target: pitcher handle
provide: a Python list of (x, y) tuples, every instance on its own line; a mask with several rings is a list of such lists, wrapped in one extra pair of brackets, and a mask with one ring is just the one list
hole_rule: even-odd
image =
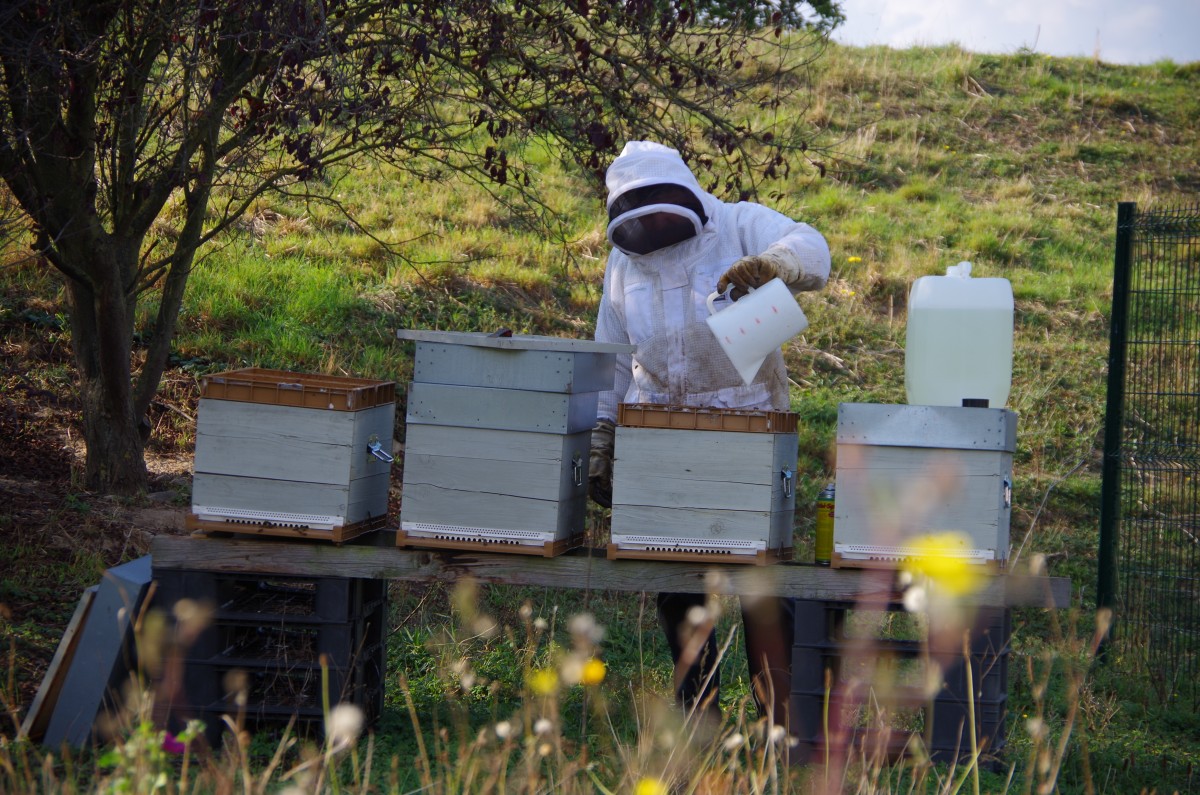
[[(716, 314), (716, 310), (714, 304), (717, 299), (723, 297), (728, 299), (732, 302), (731, 294), (735, 286), (731, 283), (724, 292), (716, 291), (712, 292), (708, 297), (706, 303), (710, 315)], [(752, 287), (750, 291), (754, 291)]]

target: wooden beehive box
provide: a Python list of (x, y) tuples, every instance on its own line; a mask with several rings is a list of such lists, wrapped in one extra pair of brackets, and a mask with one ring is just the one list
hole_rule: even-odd
[(634, 346), (528, 335), (495, 336), (479, 333), (402, 330), (396, 336), (415, 342), (414, 371), (408, 394), (399, 545), (499, 550), (527, 554), (554, 555), (583, 542), (587, 501), (587, 475), (591, 428), (595, 425), (599, 391), (612, 388), (617, 353), (632, 352)]
[(198, 412), (190, 528), (201, 532), (220, 531), (319, 538), (339, 542), (386, 523), (395, 409), (395, 383), (391, 382), (250, 368), (204, 378)]
[(672, 559), (722, 556), (731, 561), (762, 563), (790, 558), (793, 544), (794, 484), (798, 445), (795, 415), (786, 412), (740, 411), (640, 405), (622, 405), (617, 430), (609, 556)]
[(839, 406), (834, 537), (834, 565), (893, 567), (909, 555), (906, 540), (926, 534), (957, 531), (971, 538), (971, 546), (960, 551), (964, 560), (1000, 567), (1008, 557), (1012, 478), (1012, 457), (1015, 449), (1017, 414), (1005, 409), (846, 403)]

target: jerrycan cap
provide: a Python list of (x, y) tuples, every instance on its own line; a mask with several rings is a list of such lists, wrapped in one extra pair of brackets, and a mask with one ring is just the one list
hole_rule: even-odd
[(968, 261), (962, 261), (956, 265), (946, 267), (946, 276), (950, 277), (969, 278), (972, 270), (972, 263)]

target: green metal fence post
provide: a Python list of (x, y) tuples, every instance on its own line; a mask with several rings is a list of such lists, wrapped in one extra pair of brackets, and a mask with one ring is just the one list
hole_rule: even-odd
[[(1121, 469), (1120, 465), (1122, 433), (1129, 289), (1133, 242), (1133, 229), (1137, 205), (1133, 202), (1120, 202), (1118, 206), (1111, 317), (1104, 441), (1098, 562), (1097, 607), (1111, 609), (1113, 618), (1109, 638), (1116, 628), (1117, 576), (1117, 543)], [(1101, 648), (1102, 659), (1107, 649), (1107, 638)]]

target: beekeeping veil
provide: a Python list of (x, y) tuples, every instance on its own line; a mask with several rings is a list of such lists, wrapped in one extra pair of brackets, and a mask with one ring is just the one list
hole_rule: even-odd
[(607, 238), (617, 248), (628, 255), (647, 254), (699, 235), (707, 221), (701, 198), (703, 192), (697, 180), (675, 149), (653, 142), (633, 141), (628, 143), (606, 172), (608, 219)]

